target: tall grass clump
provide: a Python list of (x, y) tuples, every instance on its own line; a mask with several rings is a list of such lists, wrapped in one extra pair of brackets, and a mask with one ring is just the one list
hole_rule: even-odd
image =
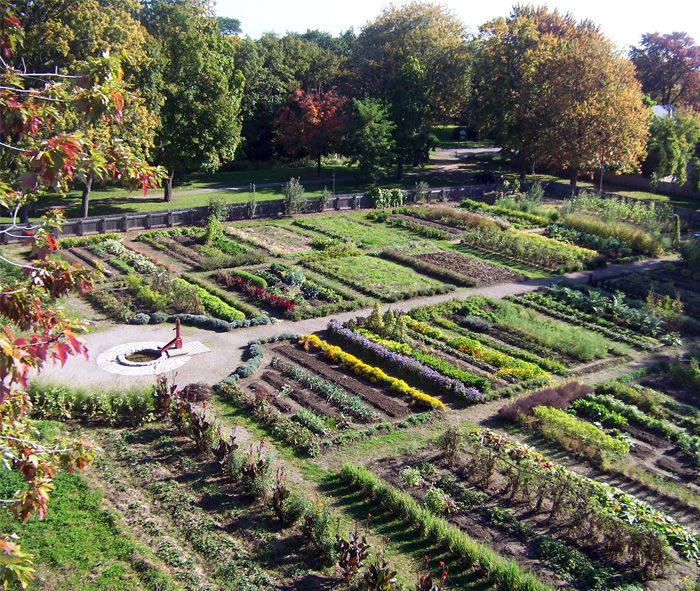
[(663, 254), (663, 246), (660, 240), (649, 232), (639, 227), (627, 223), (616, 221), (607, 221), (596, 219), (580, 214), (566, 215), (563, 221), (564, 227), (588, 234), (592, 234), (604, 238), (613, 237), (628, 244), (633, 249), (650, 257), (657, 257)]

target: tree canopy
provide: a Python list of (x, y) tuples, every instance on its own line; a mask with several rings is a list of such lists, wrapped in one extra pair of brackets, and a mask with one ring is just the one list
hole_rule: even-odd
[(664, 105), (687, 106), (700, 111), (700, 48), (686, 32), (674, 32), (670, 34), (649, 33), (642, 35), (640, 47), (631, 47), (630, 56), (636, 68), (637, 76), (641, 83), (643, 91), (653, 100)]
[(160, 125), (157, 132), (156, 145), (157, 161), (168, 169), (169, 173), (165, 183), (165, 201), (171, 201), (172, 179), (186, 171), (216, 170), (222, 162), (233, 158), (240, 139), (240, 105), (245, 78), (235, 66), (235, 47), (231, 40), (220, 33), (214, 17), (196, 0), (177, 1), (159, 0), (149, 4), (142, 16), (143, 23), (159, 45), (162, 68), (162, 87), (163, 105), (160, 110)]
[(631, 63), (620, 55), (609, 40), (589, 21), (578, 23), (569, 15), (562, 16), (545, 8), (516, 7), (508, 19), (495, 19), (482, 27), (475, 68), (474, 102), (481, 131), (492, 133), (520, 158), (524, 172), (527, 165), (544, 164), (555, 169), (568, 171), (573, 185), (581, 172), (592, 173), (602, 160), (621, 171), (635, 170), (643, 156), (650, 113), (643, 104), (641, 91)]
[[(59, 188), (86, 171), (86, 162), (100, 162), (106, 175), (115, 178), (124, 177), (144, 190), (156, 182), (161, 172), (141, 161), (131, 161), (128, 153), (115, 151), (113, 145), (101, 145), (82, 134), (65, 132), (76, 120), (85, 125), (101, 120), (120, 120), (126, 93), (122, 85), (119, 61), (113, 57), (74, 63), (72, 73), (32, 72), (13, 67), (12, 63), (21, 63), (22, 26), (1, 2), (6, 13), (0, 19), (0, 132), (0, 152), (4, 163), (0, 185), (0, 204), (11, 212), (15, 223), (18, 210), (42, 191)], [(2, 469), (16, 471), (25, 484), (11, 499), (1, 499), (22, 520), (36, 514), (42, 519), (46, 513), (56, 471), (81, 469), (92, 461), (96, 453), (90, 441), (60, 437), (49, 443), (38, 443), (28, 414), (31, 407), (26, 388), (30, 372), (40, 372), (47, 363), (64, 363), (69, 355), (86, 355), (84, 344), (76, 335), (77, 325), (63, 314), (54, 301), (69, 292), (89, 290), (95, 277), (92, 271), (48, 255), (58, 247), (52, 232), (61, 222), (62, 214), (56, 210), (47, 213), (44, 221), (32, 229), (35, 260), (21, 265), (0, 254), (3, 266), (20, 269), (21, 273), (4, 276), (0, 285), (0, 320), (4, 328), (0, 340), (0, 447), (2, 451)], [(10, 535), (2, 533), (0, 537), (0, 579), (5, 584), (17, 582), (24, 586), (33, 573), (31, 558)], [(0, 232), (15, 235), (21, 232), (14, 224)]]

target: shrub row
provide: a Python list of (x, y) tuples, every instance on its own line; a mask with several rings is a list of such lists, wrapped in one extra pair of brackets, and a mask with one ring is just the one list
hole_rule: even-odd
[(444, 405), (441, 401), (418, 390), (409, 386), (402, 380), (389, 376), (378, 368), (366, 364), (355, 357), (345, 352), (339, 347), (333, 346), (313, 335), (304, 335), (299, 339), (299, 343), (306, 350), (318, 350), (327, 358), (340, 365), (345, 369), (350, 371), (356, 375), (364, 377), (372, 383), (386, 384), (391, 390), (410, 397), (412, 405), (416, 404), (444, 410)]
[(417, 525), (420, 533), (424, 538), (442, 546), (464, 563), (466, 567), (477, 567), (483, 577), (501, 591), (551, 591), (552, 587), (537, 580), (532, 574), (524, 572), (514, 560), (506, 560), (485, 545), (476, 542), (458, 527), (450, 523), (444, 518), (434, 515), (431, 511), (414, 500), (410, 494), (399, 490), (387, 484), (366, 468), (344, 462), (340, 475), (343, 481), (362, 490), (371, 498), (385, 507), (392, 513), (396, 514), (409, 523)]
[[(483, 393), (473, 386), (469, 386), (460, 380), (448, 377), (434, 369), (412, 357), (391, 351), (386, 346), (375, 343), (366, 337), (353, 331), (334, 320), (330, 320), (326, 329), (333, 335), (358, 347), (363, 351), (368, 353), (378, 360), (391, 366), (400, 372), (409, 374), (431, 386), (448, 392), (468, 402), (477, 402), (483, 399)], [(474, 383), (485, 382), (490, 389), (489, 380), (468, 373)]]
[[(195, 290), (197, 295), (206, 311), (213, 316), (229, 322), (245, 319), (245, 314), (226, 303), (203, 287), (198, 285), (194, 285)], [(174, 280), (190, 285), (193, 284), (182, 278)]]
[(128, 323), (134, 314), (128, 305), (123, 302), (112, 293), (103, 288), (98, 288), (85, 293), (85, 298), (90, 302), (100, 307), (110, 317), (122, 323)]
[(107, 240), (121, 241), (123, 236), (113, 233), (107, 233), (105, 234), (63, 238), (58, 241), (61, 248), (69, 248), (86, 246), (101, 243)]

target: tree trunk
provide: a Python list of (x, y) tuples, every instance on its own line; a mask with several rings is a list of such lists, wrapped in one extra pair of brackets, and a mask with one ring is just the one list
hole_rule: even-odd
[(89, 200), (91, 189), (91, 184), (93, 180), (93, 176), (89, 174), (87, 178), (83, 187), (82, 194), (82, 210), (81, 217), (84, 218), (88, 217), (88, 210)]
[(320, 180), (321, 176), (321, 169), (322, 171), (321, 162), (322, 158), (321, 155), (318, 155), (317, 160), (317, 176)]
[(170, 203), (172, 200), (172, 183), (174, 176), (174, 171), (170, 171), (164, 180), (164, 202)]
[(577, 184), (578, 173), (578, 169), (572, 169), (570, 173), (570, 186), (574, 188), (576, 188)]
[(522, 157), (520, 157), (520, 181), (521, 187), (523, 187), (526, 181), (527, 171), (527, 164), (526, 160)]
[(403, 163), (401, 159), (399, 159), (397, 163), (397, 179), (400, 180), (403, 178)]

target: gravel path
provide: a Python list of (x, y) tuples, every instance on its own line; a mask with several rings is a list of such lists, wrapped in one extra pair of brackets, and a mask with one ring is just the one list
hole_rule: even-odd
[[(277, 325), (258, 326), (221, 333), (183, 326), (182, 333), (185, 341), (199, 341), (212, 351), (194, 356), (170, 377), (177, 383), (182, 385), (193, 382), (215, 383), (230, 373), (239, 365), (244, 348), (249, 340), (287, 332), (306, 334), (323, 330), (330, 318), (324, 317), (295, 322), (284, 321)], [(142, 341), (169, 342), (174, 336), (174, 327), (170, 324), (149, 326), (117, 325), (105, 320), (97, 322), (97, 329), (84, 337), (89, 351), (89, 360), (73, 357), (69, 358), (64, 366), (48, 367), (42, 374), (42, 378), (70, 385), (95, 386), (125, 389), (133, 385), (150, 384), (154, 382), (153, 376), (125, 376), (108, 373), (97, 366), (96, 359), (103, 352), (119, 344)], [(586, 282), (591, 274), (597, 277), (610, 276), (633, 270), (642, 272), (661, 267), (675, 257), (665, 257), (658, 259), (641, 261), (628, 265), (613, 265), (594, 271), (584, 271), (561, 276), (518, 283), (507, 283), (479, 288), (463, 289), (446, 294), (410, 300), (382, 306), (383, 311), (389, 308), (408, 310), (420, 305), (436, 303), (455, 297), (465, 297), (471, 295), (483, 295), (498, 299), (508, 295), (521, 294), (564, 279)], [(372, 310), (368, 309), (346, 312), (333, 317), (342, 322), (359, 316), (366, 316)]]

